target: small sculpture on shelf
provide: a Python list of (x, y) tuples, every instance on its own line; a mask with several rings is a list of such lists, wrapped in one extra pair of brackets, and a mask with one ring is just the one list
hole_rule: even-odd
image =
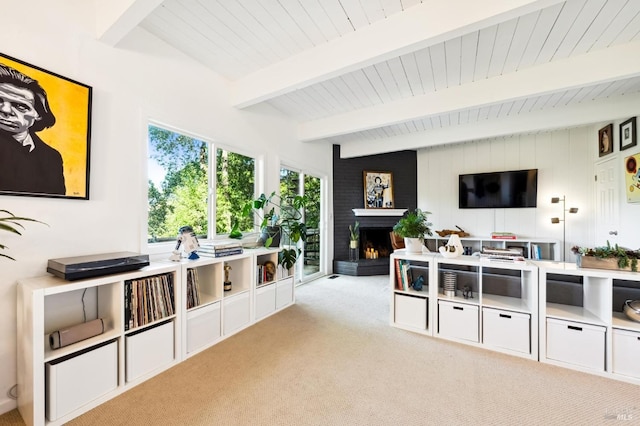
[(224, 291), (231, 291), (232, 287), (232, 283), (229, 276), (230, 275), (229, 271), (233, 269), (232, 268), (228, 263), (224, 263)]
[(194, 260), (199, 258), (197, 251), (200, 247), (199, 242), (191, 226), (182, 226), (179, 230), (176, 245), (169, 260), (176, 261), (180, 261), (181, 257), (179, 250), (181, 246), (187, 255), (188, 259)]

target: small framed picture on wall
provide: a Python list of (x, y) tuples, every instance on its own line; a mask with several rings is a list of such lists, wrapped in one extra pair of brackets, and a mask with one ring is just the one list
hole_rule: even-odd
[(613, 124), (609, 124), (599, 130), (598, 139), (598, 143), (599, 157), (604, 156), (613, 152)]
[(636, 146), (637, 142), (636, 125), (636, 117), (633, 117), (620, 124), (619, 128), (620, 134), (620, 151)]

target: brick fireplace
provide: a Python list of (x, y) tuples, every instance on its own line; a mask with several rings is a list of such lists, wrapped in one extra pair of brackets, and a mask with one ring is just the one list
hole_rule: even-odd
[(373, 233), (365, 239), (373, 239), (377, 245), (382, 245), (381, 239), (390, 247), (389, 233), (402, 214), (401, 212), (392, 212), (388, 209), (364, 209), (364, 194), (363, 171), (380, 171), (391, 172), (393, 177), (394, 207), (401, 210), (415, 208), (417, 204), (417, 155), (415, 151), (403, 151), (391, 153), (351, 158), (340, 158), (340, 146), (334, 144), (333, 167), (333, 201), (334, 245), (333, 273), (349, 275), (385, 275), (389, 273), (389, 253), (383, 258), (379, 249), (379, 259), (364, 259), (364, 237), (360, 236), (360, 262), (349, 262), (349, 225), (359, 222), (361, 231), (366, 230)]

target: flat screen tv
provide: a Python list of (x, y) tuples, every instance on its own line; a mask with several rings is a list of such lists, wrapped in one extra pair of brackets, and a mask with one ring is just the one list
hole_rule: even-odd
[(528, 170), (508, 171), (499, 172), (468, 174), (459, 175), (459, 208), (464, 209), (489, 208), (529, 208), (536, 207), (537, 195), (537, 168)]

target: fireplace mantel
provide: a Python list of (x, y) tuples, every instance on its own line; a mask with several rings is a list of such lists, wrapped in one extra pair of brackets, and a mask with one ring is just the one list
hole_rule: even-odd
[(382, 208), (380, 209), (352, 209), (356, 217), (357, 216), (402, 216), (408, 209), (388, 209)]

